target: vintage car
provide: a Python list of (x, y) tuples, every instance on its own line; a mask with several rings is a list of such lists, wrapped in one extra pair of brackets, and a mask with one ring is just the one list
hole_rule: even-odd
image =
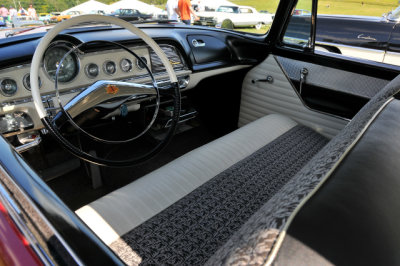
[(38, 19), (34, 18), (30, 16), (14, 16), (11, 21), (7, 21), (7, 25), (10, 27), (15, 28), (29, 27), (36, 26), (43, 26), (44, 24), (44, 22)]
[(79, 11), (69, 11), (64, 13), (62, 12), (58, 15), (55, 17), (56, 22), (60, 22), (71, 18), (77, 16), (81, 15), (81, 12)]
[(0, 39), (0, 252), (2, 265), (232, 265), (398, 265), (400, 260), (400, 175), (400, 67), (392, 65), (315, 50), (315, 20), (318, 1), (314, 1), (307, 45), (288, 42), (285, 38), (293, 27), (297, 0), (279, 2), (271, 29), (262, 35), (215, 28), (163, 23), (133, 24), (113, 16), (93, 15), (76, 16), (32, 34)]
[(254, 27), (259, 30), (263, 25), (269, 25), (273, 19), (273, 15), (268, 13), (259, 13), (255, 8), (247, 6), (232, 6), (224, 5), (219, 7), (213, 12), (200, 12), (197, 14), (200, 20), (195, 20), (194, 23), (196, 25), (201, 25), (221, 27), (225, 28), (232, 29), (236, 27)]
[[(324, 15), (320, 13), (317, 17), (316, 38), (317, 49), (330, 52), (387, 63), (389, 64), (400, 65), (399, 49), (400, 45), (400, 34), (398, 24), (400, 17), (400, 6), (392, 12), (385, 14), (381, 17), (365, 16)], [(309, 40), (303, 40), (301, 35), (307, 35), (311, 15), (309, 11), (299, 13), (297, 9), (293, 14), (296, 15), (293, 19), (298, 21), (297, 25), (303, 24), (303, 29), (297, 26), (287, 38), (298, 39), (299, 42), (306, 42)]]
[(38, 19), (44, 23), (45, 24), (51, 23), (50, 22), (50, 20), (52, 16), (50, 13), (39, 13)]
[(50, 13), (51, 15), (49, 22), (52, 23), (56, 23), (58, 22), (57, 19), (58, 16), (61, 15), (61, 12), (52, 12)]
[(116, 11), (111, 14), (108, 14), (108, 16), (112, 16), (117, 17), (126, 21), (138, 21), (149, 20), (154, 16), (142, 13), (138, 10), (134, 9), (117, 9)]
[(5, 27), (6, 26), (6, 22), (4, 21), (2, 17), (0, 19), (0, 27)]

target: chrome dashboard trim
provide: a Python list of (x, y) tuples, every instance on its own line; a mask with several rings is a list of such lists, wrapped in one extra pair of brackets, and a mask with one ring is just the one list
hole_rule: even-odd
[(42, 139), (40, 136), (37, 136), (34, 140), (28, 143), (15, 147), (15, 149), (18, 153), (22, 153), (32, 148), (37, 146), (41, 143)]
[[(6, 101), (0, 103), (0, 107), (2, 107), (12, 105), (17, 105), (32, 102), (32, 97), (27, 97), (19, 99)], [(140, 75), (142, 76), (137, 76), (119, 80), (122, 81), (137, 81), (145, 83), (146, 83), (148, 79), (150, 82), (150, 79), (148, 75)], [(60, 91), (60, 95), (65, 95), (79, 92), (87, 88), (85, 87), (80, 87), (82, 88), (77, 88), (69, 90), (66, 90)], [(45, 101), (51, 98), (56, 97), (56, 95), (55, 91), (53, 92), (43, 93), (42, 96), (42, 100)], [(165, 81), (169, 81), (164, 78), (166, 73), (155, 73), (153, 74), (155, 78), (159, 78), (161, 79), (157, 81), (157, 84), (161, 82), (163, 83)], [(177, 76), (180, 77), (191, 74), (191, 71), (187, 70), (176, 71)]]

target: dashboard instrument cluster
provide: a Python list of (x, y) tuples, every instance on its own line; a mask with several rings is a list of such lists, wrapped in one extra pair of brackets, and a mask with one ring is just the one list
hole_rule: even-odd
[[(168, 81), (168, 76), (155, 53), (145, 45), (137, 45), (128, 47), (142, 60), (139, 60), (130, 53), (119, 48), (111, 49), (99, 49), (83, 52), (67, 41), (54, 41), (44, 54), (42, 66), (39, 72), (39, 85), (45, 107), (56, 111), (58, 106), (55, 90), (55, 79), (56, 73), (61, 102), (67, 102), (78, 93), (98, 80), (122, 80), (130, 82), (147, 83), (151, 81), (145, 65), (152, 71), (157, 80)], [(30, 63), (16, 66), (0, 70), (0, 131), (4, 136), (18, 134), (29, 129), (40, 129), (42, 125), (36, 113), (31, 96), (30, 71)], [(187, 76), (191, 73), (177, 48), (168, 44), (159, 45), (166, 53), (178, 76)]]

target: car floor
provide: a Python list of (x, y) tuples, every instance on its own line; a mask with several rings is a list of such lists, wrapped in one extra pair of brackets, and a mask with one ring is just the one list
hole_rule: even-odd
[[(153, 158), (146, 162), (136, 166), (121, 168), (99, 167), (101, 178), (103, 185), (97, 188), (93, 188), (91, 176), (89, 176), (90, 170), (90, 165), (86, 162), (80, 161), (80, 166), (60, 177), (48, 179), (47, 183), (50, 187), (71, 209), (75, 210), (101, 197), (114, 190), (132, 182), (141, 177), (164, 165), (190, 151), (211, 141), (217, 137), (209, 132), (205, 126), (200, 125), (181, 133), (176, 134), (172, 140), (164, 150)], [(122, 155), (131, 153), (129, 148), (118, 148), (112, 152)]]

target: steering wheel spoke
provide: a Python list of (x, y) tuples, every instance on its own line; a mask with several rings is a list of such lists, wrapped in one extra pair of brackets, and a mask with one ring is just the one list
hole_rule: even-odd
[(65, 105), (64, 110), (73, 118), (90, 108), (97, 108), (107, 109), (111, 111), (128, 101), (145, 98), (153, 96), (157, 96), (157, 92), (153, 86), (142, 84), (108, 80), (101, 80), (96, 82), (77, 95)]

